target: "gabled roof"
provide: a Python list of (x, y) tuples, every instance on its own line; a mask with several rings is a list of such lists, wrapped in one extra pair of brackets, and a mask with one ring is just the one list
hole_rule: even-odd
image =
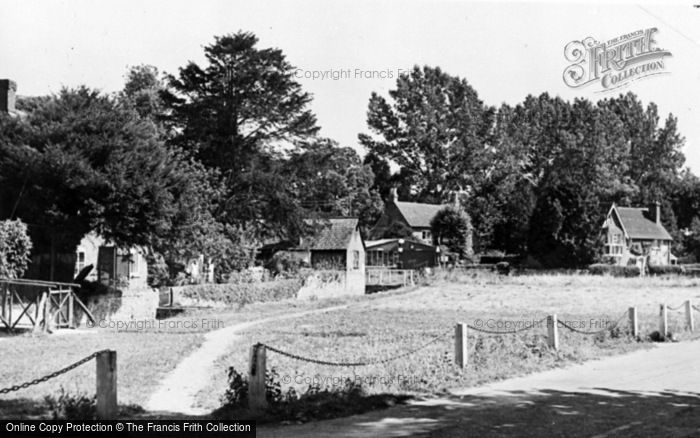
[(406, 248), (414, 249), (417, 247), (421, 250), (426, 250), (426, 249), (435, 251), (437, 247), (413, 240), (397, 238), (387, 238), (383, 239), (375, 240), (365, 242), (366, 251), (375, 250), (392, 250), (397, 248), (400, 246), (399, 241), (404, 240), (402, 247)]
[(395, 201), (394, 203), (410, 226), (414, 228), (429, 228), (431, 221), (439, 211), (446, 207), (448, 205), (405, 202)]
[[(303, 238), (300, 245), (297, 249), (312, 250), (344, 250), (348, 248), (354, 233), (358, 228), (358, 218), (335, 218), (323, 220), (320, 224), (322, 228), (313, 236)], [(312, 223), (309, 219), (308, 223)]]
[(648, 209), (644, 208), (623, 207), (613, 206), (611, 210), (615, 212), (621, 224), (623, 229), (629, 238), (634, 239), (642, 239), (649, 240), (653, 239), (662, 240), (672, 240), (672, 238), (663, 225), (657, 223), (646, 216)]

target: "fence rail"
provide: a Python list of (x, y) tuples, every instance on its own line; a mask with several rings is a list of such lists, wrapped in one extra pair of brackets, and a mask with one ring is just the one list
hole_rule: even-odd
[(415, 275), (414, 270), (404, 269), (367, 268), (366, 269), (366, 285), (371, 286), (407, 286), (415, 284)]

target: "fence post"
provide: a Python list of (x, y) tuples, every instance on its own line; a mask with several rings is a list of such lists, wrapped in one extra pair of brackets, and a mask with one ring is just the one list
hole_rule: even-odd
[(463, 369), (466, 365), (468, 361), (467, 338), (467, 325), (463, 323), (457, 323), (455, 327), (455, 363), (459, 368)]
[(639, 335), (638, 323), (637, 308), (635, 307), (630, 307), (629, 310), (628, 314), (629, 314), (630, 325), (632, 332), (633, 337), (637, 338)]
[(109, 420), (117, 419), (118, 415), (117, 392), (117, 352), (113, 350), (107, 350), (99, 353), (96, 358), (96, 409), (98, 419)]
[(660, 338), (663, 340), (665, 340), (668, 334), (668, 322), (667, 307), (665, 303), (660, 305), (660, 328), (659, 326)]
[(694, 331), (694, 325), (693, 310), (692, 301), (688, 299), (685, 303), (686, 323), (689, 331), (692, 332)]
[(267, 408), (266, 391), (265, 381), (266, 375), (266, 347), (256, 344), (251, 347), (250, 354), (250, 361), (248, 385), (249, 408), (254, 411), (260, 411)]
[(548, 335), (548, 345), (555, 350), (558, 350), (559, 343), (558, 334), (558, 329), (557, 316), (558, 315), (554, 314), (547, 317)]
[(73, 329), (77, 326), (75, 326), (74, 315), (74, 298), (73, 291), (69, 289), (68, 302), (68, 318), (69, 328)]

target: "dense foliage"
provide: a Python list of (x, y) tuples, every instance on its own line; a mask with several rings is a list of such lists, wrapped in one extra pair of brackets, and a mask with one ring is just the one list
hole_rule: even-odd
[[(568, 101), (545, 94), (529, 96), (516, 105), (488, 106), (481, 101), (476, 90), (464, 79), (425, 65), (400, 76), (387, 98), (372, 92), (366, 113), (369, 132), (358, 135), (367, 155), (317, 135), (319, 128), (310, 107), (312, 97), (294, 78), (294, 68), (280, 49), (259, 47), (256, 35), (240, 32), (217, 37), (204, 48), (204, 63), (189, 62), (174, 75), (162, 76), (154, 66), (142, 65), (129, 69), (122, 92), (110, 96), (84, 86), (51, 96), (19, 99), (23, 117), (0, 116), (0, 219), (21, 218), (28, 226), (36, 253), (72, 253), (81, 237), (92, 230), (121, 246), (148, 246), (151, 260), (159, 263), (158, 277), (170, 275), (189, 258), (201, 254), (214, 261), (218, 276), (253, 265), (257, 248), (274, 241), (293, 242), (311, 231), (305, 218), (356, 216), (364, 233), (378, 220), (390, 188), (396, 187), (402, 200), (444, 204), (458, 193), (472, 232), (456, 225), (457, 215), (442, 214), (436, 238), (465, 243), (459, 253), (494, 251), (529, 256), (548, 268), (584, 266), (600, 259), (600, 227), (611, 204), (645, 206), (660, 200), (663, 224), (674, 237), (674, 254), (700, 258), (700, 179), (684, 167), (683, 141), (673, 114), (662, 119), (654, 102), (645, 105), (632, 92), (595, 102), (584, 99)], [(384, 237), (410, 237), (411, 229), (394, 224)]]
[[(600, 251), (600, 227), (611, 204), (646, 206), (657, 200), (662, 204), (662, 223), (680, 243), (679, 228), (690, 228), (700, 205), (700, 184), (695, 176), (683, 169), (684, 157), (681, 151), (684, 141), (678, 132), (676, 118), (670, 114), (662, 123), (655, 103), (645, 105), (631, 93), (593, 103), (585, 99), (576, 99), (572, 102), (548, 95), (530, 96), (515, 106), (505, 104), (496, 110), (485, 106), (465, 80), (448, 75), (437, 68), (416, 68), (410, 74), (402, 75), (389, 93), (390, 101), (376, 94), (371, 95), (368, 107), (368, 124), (373, 135), (360, 134), (360, 141), (369, 151), (366, 161), (380, 178), (375, 183), (376, 190), (385, 191), (387, 183), (397, 185), (403, 199), (421, 202), (444, 202), (455, 192), (467, 194), (460, 196), (473, 221), (476, 252), (494, 249), (508, 253), (529, 254), (547, 267), (570, 267), (586, 265), (597, 259)], [(392, 164), (401, 168), (397, 173), (386, 175)], [(679, 253), (689, 250), (677, 244), (674, 250)]]
[(472, 232), (471, 220), (468, 214), (460, 208), (450, 205), (440, 210), (431, 221), (431, 229), (433, 238), (437, 244), (443, 244), (447, 246), (450, 251), (463, 257), (473, 255), (471, 236)]
[(19, 220), (5, 220), (0, 222), (0, 278), (21, 278), (28, 265), (30, 252), (32, 247), (32, 243), (28, 235), (26, 224)]

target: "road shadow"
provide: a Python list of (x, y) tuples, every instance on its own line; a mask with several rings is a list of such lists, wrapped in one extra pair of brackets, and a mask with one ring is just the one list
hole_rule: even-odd
[(512, 391), (488, 396), (455, 396), (415, 401), (406, 406), (392, 408), (363, 415), (297, 426), (275, 427), (263, 427), (258, 430), (258, 437), (291, 437), (314, 436), (353, 437), (393, 437), (414, 436), (437, 437), (473, 436), (484, 437), (534, 437), (547, 436), (594, 437), (700, 437), (700, 394), (673, 392), (633, 392), (596, 388), (587, 392), (567, 392), (548, 390), (533, 392)]

